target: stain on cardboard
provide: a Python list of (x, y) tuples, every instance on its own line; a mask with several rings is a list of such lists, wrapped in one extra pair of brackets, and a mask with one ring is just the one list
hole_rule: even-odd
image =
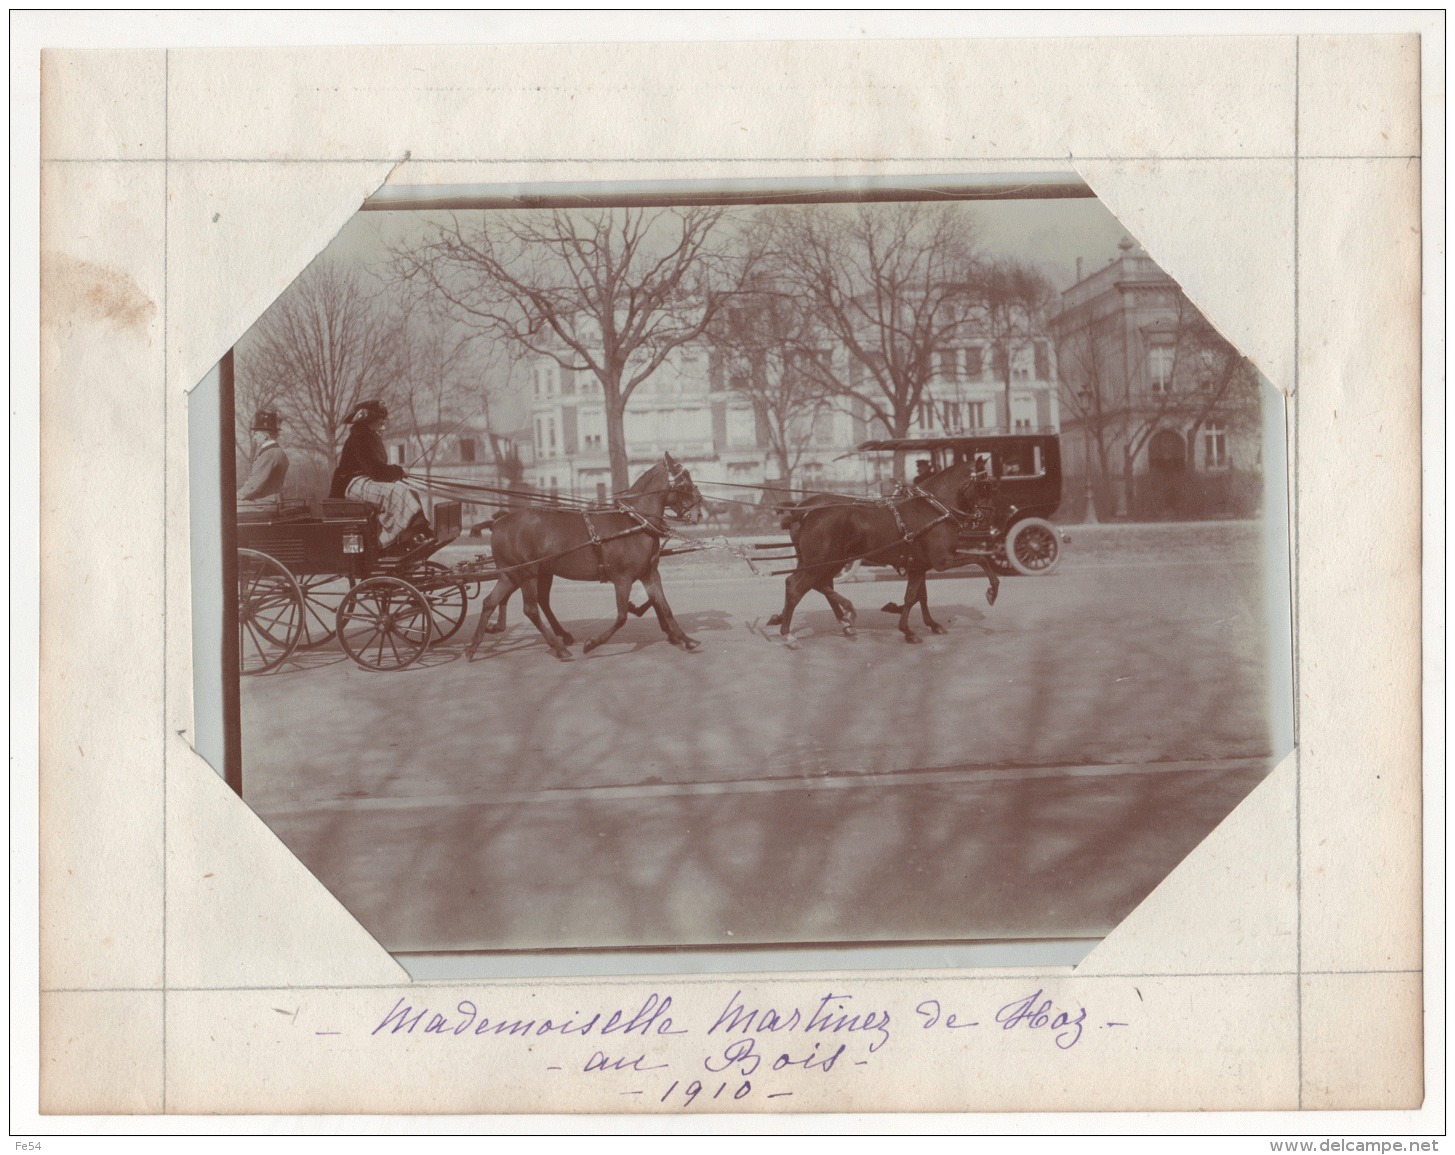
[(123, 329), (145, 329), (157, 315), (157, 305), (128, 274), (118, 269), (72, 257), (63, 253), (51, 252), (43, 255), (41, 274), (41, 317), (43, 325), (57, 325), (83, 321), (109, 321)]

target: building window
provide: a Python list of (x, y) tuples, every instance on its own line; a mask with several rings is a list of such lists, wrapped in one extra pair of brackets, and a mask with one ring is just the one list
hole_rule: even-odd
[(984, 412), (986, 402), (980, 401), (966, 403), (967, 418), (966, 423), (967, 428), (978, 429), (985, 427)]
[(959, 405), (947, 401), (942, 403), (942, 420), (943, 426), (947, 431), (959, 427)]
[(459, 441), (460, 457), (461, 463), (474, 463), (476, 460), (476, 441), (472, 438), (462, 438)]
[(922, 400), (919, 406), (919, 419), (921, 428), (927, 431), (934, 428), (934, 404), (932, 400)]
[(607, 486), (605, 482), (597, 482), (595, 487), (596, 493), (596, 502), (603, 504), (606, 502), (607, 494)]
[(936, 351), (937, 373), (942, 380), (948, 381), (955, 378), (957, 366), (957, 352), (952, 349)]
[(405, 463), (406, 444), (402, 443), (398, 443), (394, 446), (395, 454), (395, 463), (402, 465)]
[(1226, 468), (1228, 464), (1227, 437), (1225, 429), (1220, 424), (1208, 424), (1203, 431), (1205, 467), (1209, 469)]
[(1148, 355), (1149, 381), (1151, 393), (1162, 395), (1170, 393), (1173, 387), (1172, 377), (1175, 358), (1175, 351), (1173, 347), (1165, 345), (1159, 345), (1151, 348)]
[(1049, 342), (1043, 340), (1037, 340), (1034, 344), (1034, 351), (1035, 373), (1038, 380), (1047, 381), (1051, 380), (1052, 375), (1051, 371)]
[(969, 379), (977, 379), (983, 374), (984, 360), (984, 349), (978, 345), (964, 349), (965, 373)]
[(995, 381), (1005, 381), (1005, 365), (1010, 364), (1010, 359), (1005, 353), (1005, 349), (998, 345), (991, 351), (991, 367), (995, 372)]
[(547, 447), (549, 455), (554, 456), (557, 448), (557, 439), (556, 422), (554, 417), (547, 418)]
[(558, 492), (558, 476), (552, 475), (549, 480), (549, 489), (552, 496), (555, 496)]

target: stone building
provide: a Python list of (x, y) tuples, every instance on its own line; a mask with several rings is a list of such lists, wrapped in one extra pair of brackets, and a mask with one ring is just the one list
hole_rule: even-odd
[(1257, 374), (1189, 302), (1177, 284), (1139, 247), (1124, 238), (1120, 257), (1079, 280), (1062, 293), (1060, 312), (1050, 320), (1059, 364), (1067, 506), (1083, 507), (1089, 462), (1099, 515), (1148, 518), (1251, 514), (1261, 487), (1261, 404)]

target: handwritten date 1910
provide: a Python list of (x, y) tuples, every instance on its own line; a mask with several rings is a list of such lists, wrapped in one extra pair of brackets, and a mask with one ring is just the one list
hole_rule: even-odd
[(741, 1100), (752, 1093), (752, 1083), (745, 1079), (735, 1086), (727, 1082), (720, 1083), (714, 1092), (710, 1083), (705, 1086), (700, 1080), (692, 1080), (684, 1086), (680, 1081), (674, 1081), (660, 1098), (661, 1103), (680, 1102), (680, 1106), (689, 1107), (704, 1093), (710, 1092), (708, 1101), (719, 1099), (727, 1093), (735, 1100)]
[(1048, 1029), (1053, 1033), (1055, 1045), (1062, 1050), (1068, 1050), (1076, 1044), (1081, 1037), (1087, 1011), (1083, 1006), (1074, 1017), (1071, 1011), (1057, 1009), (1052, 999), (1043, 998), (1044, 991), (1039, 989), (1029, 996), (1006, 1004), (997, 1011), (995, 1020), (1006, 1031), (1019, 1027), (1033, 1030)]

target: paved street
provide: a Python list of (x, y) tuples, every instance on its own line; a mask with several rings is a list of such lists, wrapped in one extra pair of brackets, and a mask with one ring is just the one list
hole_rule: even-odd
[[(1077, 533), (1057, 574), (1004, 580), (996, 606), (985, 604), (983, 576), (939, 578), (928, 587), (932, 609), (951, 632), (907, 646), (880, 605), (902, 595), (898, 579), (843, 584), (861, 614), (858, 640), (842, 638), (822, 597), (805, 598), (795, 624), (803, 647), (787, 651), (764, 623), (782, 604), (782, 578), (759, 578), (722, 556), (669, 560), (663, 578), (679, 620), (703, 645), (690, 655), (669, 646), (652, 617), (631, 620), (605, 648), (567, 664), (554, 660), (512, 600), (509, 631), (467, 663), (461, 649), (474, 623), (415, 668), (389, 675), (360, 671), (335, 647), (304, 655), (275, 674), (243, 680), (245, 799), (386, 947), (395, 951), (1101, 935), (1130, 910), (1266, 773), (1270, 763), (1261, 574), (1255, 526), (1225, 526), (1189, 536), (1178, 526), (1130, 537)], [(612, 611), (610, 587), (557, 583), (554, 600), (560, 620), (581, 640), (604, 627)]]

